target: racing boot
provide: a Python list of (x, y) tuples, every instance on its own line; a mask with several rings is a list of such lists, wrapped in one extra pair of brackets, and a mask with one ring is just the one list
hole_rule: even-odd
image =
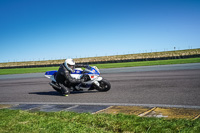
[(69, 93), (70, 95), (70, 89), (66, 87), (62, 84), (59, 84), (61, 88), (62, 95), (64, 96), (68, 96)]

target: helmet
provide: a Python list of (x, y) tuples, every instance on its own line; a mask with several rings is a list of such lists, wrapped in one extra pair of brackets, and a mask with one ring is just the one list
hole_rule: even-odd
[(75, 65), (75, 61), (74, 63), (73, 59), (66, 59), (64, 63), (64, 65), (67, 69), (68, 70), (72, 72), (74, 71)]

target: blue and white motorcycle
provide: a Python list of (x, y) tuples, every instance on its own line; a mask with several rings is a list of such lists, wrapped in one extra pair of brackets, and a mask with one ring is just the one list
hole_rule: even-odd
[[(86, 82), (83, 83), (85, 83), (84, 85), (80, 83), (73, 87), (69, 88), (70, 92), (77, 91), (82, 91), (95, 90), (95, 89), (101, 92), (105, 92), (111, 89), (111, 85), (109, 81), (101, 77), (100, 78), (100, 73), (99, 69), (95, 66), (92, 67), (90, 66), (84, 70), (81, 68), (76, 68), (75, 67), (74, 72), (71, 73), (71, 76), (76, 79), (80, 79), (84, 78)], [(49, 83), (53, 88), (59, 92), (60, 88), (61, 89), (59, 85), (57, 83), (55, 79), (55, 78), (57, 71), (48, 71), (45, 73), (45, 77), (50, 78), (52, 82)]]

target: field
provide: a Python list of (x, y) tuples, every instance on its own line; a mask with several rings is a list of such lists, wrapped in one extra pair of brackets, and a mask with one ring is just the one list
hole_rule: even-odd
[[(136, 60), (140, 59), (144, 60), (148, 60), (153, 58), (153, 59), (157, 60), (161, 58), (172, 59), (179, 59), (184, 58), (187, 56), (191, 56), (200, 55), (200, 49), (190, 49), (188, 50), (168, 51), (162, 52), (154, 52), (148, 53), (132, 54), (122, 55), (106, 56), (96, 57), (80, 58), (76, 58), (74, 59), (76, 63), (99, 62), (116, 61), (127, 60)], [(62, 60), (54, 60), (38, 61), (34, 61), (18, 62), (14, 62), (0, 63), (0, 67), (5, 67), (22, 66), (40, 65), (45, 65), (60, 64), (64, 62), (64, 59), (60, 59)]]
[(140, 117), (133, 115), (118, 114), (114, 115), (108, 114), (94, 114), (86, 113), (64, 112), (30, 112), (17, 110), (0, 109), (0, 132), (8, 132), (17, 133), (21, 132), (32, 133), (36, 133), (40, 132), (45, 133), (52, 133), (56, 132), (63, 133), (73, 133), (71, 132), (78, 133), (78, 132), (85, 133), (92, 132), (99, 133), (110, 133), (125, 132), (130, 133), (128, 132), (151, 133), (174, 133), (178, 132), (185, 133), (196, 133), (200, 131), (200, 121), (198, 120), (174, 119), (154, 118)]
[[(158, 65), (162, 65), (177, 64), (194, 63), (200, 63), (200, 58), (188, 58), (186, 59), (176, 59), (166, 60), (152, 61), (148, 61), (132, 62), (120, 63), (116, 63), (98, 64), (93, 64), (90, 66), (96, 66), (101, 69), (108, 68), (113, 68), (128, 67), (145, 66)], [(24, 68), (6, 69), (0, 69), (0, 75), (15, 74), (32, 73), (40, 73), (48, 71), (57, 70), (58, 70), (59, 67), (40, 67), (36, 68)]]

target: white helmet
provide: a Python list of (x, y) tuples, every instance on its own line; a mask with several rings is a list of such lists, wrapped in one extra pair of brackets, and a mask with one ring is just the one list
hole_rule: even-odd
[(75, 67), (75, 61), (74, 63), (73, 59), (66, 59), (64, 63), (65, 67), (70, 71), (73, 72)]

